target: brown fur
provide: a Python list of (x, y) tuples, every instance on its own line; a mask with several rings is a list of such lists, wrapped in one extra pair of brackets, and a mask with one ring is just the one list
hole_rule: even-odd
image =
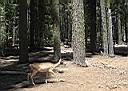
[[(60, 64), (61, 60), (61, 58), (58, 63), (55, 64), (51, 63), (46, 62), (48, 63), (34, 63), (29, 65), (30, 69), (30, 73), (28, 73), (28, 78), (29, 80), (29, 76), (31, 80), (33, 85), (35, 85), (33, 78), (33, 77), (37, 75), (37, 73), (47, 74), (46, 75), (46, 79), (48, 77), (49, 73), (53, 74), (54, 76), (55, 74), (53, 70)], [(47, 84), (47, 79), (46, 82)]]

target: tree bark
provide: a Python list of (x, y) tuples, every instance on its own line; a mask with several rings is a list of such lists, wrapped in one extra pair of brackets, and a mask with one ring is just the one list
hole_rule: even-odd
[(29, 62), (28, 55), (28, 45), (27, 30), (27, 0), (20, 0), (19, 3), (20, 13), (19, 17), (20, 15), (19, 20), (20, 20), (19, 23), (19, 49), (20, 47), (19, 52), (19, 56), (20, 54), (19, 58), (19, 62), (21, 63), (25, 63)]
[(90, 9), (89, 13), (90, 12), (89, 18), (90, 16), (90, 26), (89, 24), (90, 28), (90, 36), (91, 48), (91, 52), (94, 54), (96, 51), (96, 0), (89, 0), (90, 4), (89, 2)]
[(127, 46), (128, 44), (128, 0), (126, 0), (126, 10), (127, 8), (126, 17), (126, 36)]
[(122, 43), (122, 38), (121, 25), (121, 17), (119, 13), (117, 15), (117, 19), (118, 31), (118, 44), (121, 45)]
[(6, 36), (7, 31), (6, 33), (6, 28), (5, 17), (6, 19), (5, 15), (5, 11), (6, 7), (5, 4), (6, 2), (5, 1), (1, 1), (0, 6), (0, 56), (4, 56), (4, 51), (6, 42), (7, 34)]
[(113, 37), (112, 28), (112, 20), (111, 13), (111, 9), (108, 9), (108, 21), (109, 25), (108, 23), (108, 29), (109, 41), (109, 56), (112, 57), (114, 56), (113, 41)]
[(72, 33), (72, 39), (73, 55), (73, 59), (74, 63), (75, 63), (82, 66), (88, 66), (87, 62), (85, 58), (85, 54), (86, 56), (85, 51), (85, 32), (84, 17), (84, 9), (83, 0), (72, 0), (73, 9), (72, 16), (72, 30), (73, 28)]
[(106, 56), (108, 56), (108, 35), (107, 26), (106, 22), (107, 24), (107, 19), (105, 7), (105, 0), (100, 0), (101, 11), (101, 15), (102, 23), (101, 22), (102, 26), (103, 40), (103, 47), (104, 51), (103, 55)]
[(61, 59), (61, 54), (60, 41), (60, 28), (59, 15), (59, 0), (52, 0), (52, 10), (51, 11), (53, 23), (53, 28), (54, 32), (53, 36), (54, 40), (54, 60), (55, 62), (59, 61), (60, 57)]
[(36, 19), (34, 23), (35, 25), (35, 45), (36, 49), (39, 48), (40, 48), (40, 29), (39, 16), (39, 2), (40, 4), (39, 0), (35, 0), (35, 19)]
[(34, 0), (30, 0), (30, 48), (31, 52), (35, 47), (34, 38), (35, 26), (34, 28), (35, 24), (34, 26), (35, 20), (35, 11), (34, 6), (35, 8)]

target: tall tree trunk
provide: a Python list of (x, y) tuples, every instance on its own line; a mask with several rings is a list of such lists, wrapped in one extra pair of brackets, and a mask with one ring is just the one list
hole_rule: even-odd
[[(45, 7), (45, 1), (43, 0), (39, 0), (39, 36), (40, 34), (39, 38), (40, 42), (39, 40), (40, 44), (40, 47), (43, 47), (44, 45), (44, 38), (45, 24), (45, 9), (46, 5)], [(47, 30), (46, 29), (46, 31), (47, 31)]]
[(107, 0), (107, 15), (108, 23), (107, 21), (108, 25), (108, 44), (109, 48), (108, 46), (109, 50), (109, 55), (110, 57), (114, 57), (114, 53), (113, 44), (113, 34), (112, 30), (113, 32), (112, 27), (112, 20), (111, 11), (110, 4), (111, 6), (111, 1), (109, 0)]
[(35, 11), (34, 6), (35, 8), (34, 0), (30, 0), (30, 48), (31, 52), (35, 47), (34, 40), (34, 34), (35, 26), (34, 28), (35, 18)]
[(109, 43), (109, 56), (112, 57), (114, 56), (113, 41), (113, 37), (112, 26), (112, 20), (111, 13), (111, 9), (108, 8), (108, 29)]
[(19, 17), (20, 15), (19, 20), (20, 20), (19, 23), (19, 49), (20, 47), (19, 52), (19, 56), (20, 54), (19, 58), (19, 62), (21, 63), (25, 63), (29, 62), (28, 55), (28, 46), (27, 31), (27, 0), (19, 0), (19, 9), (20, 7), (19, 11), (20, 13)]
[(126, 15), (126, 34), (127, 46), (128, 44), (128, 0), (124, 1), (126, 2), (126, 10), (127, 8)]
[(127, 17), (126, 28), (127, 28), (126, 32), (127, 44), (128, 46), (128, 15)]
[(117, 19), (118, 31), (118, 44), (121, 45), (122, 43), (122, 38), (121, 25), (121, 17), (119, 13), (117, 13)]
[(64, 18), (65, 30), (65, 40), (69, 39), (68, 38), (68, 18), (67, 11), (68, 13), (67, 9), (67, 5), (65, 8), (65, 14)]
[(122, 26), (121, 22), (122, 24), (121, 20), (121, 16), (120, 12), (121, 8), (121, 4), (120, 6), (121, 1), (119, 0), (118, 3), (117, 10), (118, 8), (117, 17), (117, 27), (118, 31), (117, 32), (118, 36), (118, 40), (117, 40), (119, 45), (121, 45), (123, 41), (122, 40), (122, 33), (121, 24)]
[(90, 14), (89, 16), (90, 18), (90, 26), (89, 24), (90, 28), (90, 34), (91, 48), (91, 52), (94, 54), (96, 50), (96, 0), (89, 0), (90, 12), (89, 10)]
[(36, 48), (40, 48), (40, 31), (39, 33), (40, 29), (39, 18), (39, 2), (40, 4), (39, 0), (36, 0), (35, 3), (36, 7), (35, 5), (35, 13), (36, 17), (34, 18), (36, 18), (35, 25), (35, 44)]
[(72, 0), (72, 3), (73, 7), (72, 5), (73, 10), (72, 15), (72, 30), (73, 28), (72, 33), (72, 41), (73, 45), (72, 43), (73, 51), (73, 57), (74, 63), (75, 63), (82, 66), (88, 66), (87, 62), (85, 58), (85, 54), (86, 56), (85, 51), (85, 32), (84, 17), (84, 11), (83, 0)]
[(100, 0), (101, 11), (102, 25), (103, 39), (103, 44), (104, 54), (102, 55), (107, 56), (108, 56), (108, 37), (107, 24), (106, 25), (107, 22), (106, 11), (105, 7), (106, 3), (105, 5), (105, 0)]
[(53, 28), (54, 32), (53, 36), (54, 40), (54, 59), (55, 63), (57, 60), (58, 62), (61, 57), (61, 53), (60, 42), (60, 28), (59, 15), (59, 0), (52, 0), (52, 10), (51, 11), (53, 23)]
[(126, 34), (127, 46), (128, 44), (128, 14), (127, 16), (126, 27)]
[(71, 42), (72, 36), (72, 25), (71, 12), (71, 6), (68, 6), (68, 41)]
[(6, 20), (5, 13), (6, 5), (5, 7), (6, 3), (5, 5), (6, 2), (5, 1), (1, 1), (0, 6), (0, 56), (4, 56), (4, 51), (5, 47), (6, 37), (7, 36), (6, 33), (6, 25), (5, 18)]
[(63, 26), (64, 28), (63, 23), (63, 14), (64, 10), (63, 12), (64, 8), (63, 10), (63, 5), (60, 4), (60, 13), (59, 11), (60, 15), (60, 28), (61, 32), (60, 30), (61, 37), (60, 35), (61, 41), (64, 41), (64, 35)]
[[(12, 39), (13, 37), (12, 42), (12, 46), (15, 46), (16, 36), (16, 29), (15, 22), (16, 24), (16, 19), (14, 17), (13, 22), (13, 35)], [(16, 16), (15, 15), (15, 17), (16, 17)]]

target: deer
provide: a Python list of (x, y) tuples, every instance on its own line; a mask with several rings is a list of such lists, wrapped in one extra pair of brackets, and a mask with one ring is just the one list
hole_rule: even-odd
[(37, 63), (29, 64), (30, 72), (28, 74), (28, 80), (32, 79), (31, 80), (33, 85), (35, 86), (34, 80), (33, 79), (35, 75), (36, 77), (37, 73), (39, 73), (47, 75), (46, 76), (45, 83), (47, 83), (47, 77), (48, 77), (50, 73), (54, 75), (55, 76), (56, 76), (54, 71), (56, 67), (60, 65), (61, 61), (61, 59), (59, 59), (59, 61), (55, 64), (49, 62), (41, 63)]

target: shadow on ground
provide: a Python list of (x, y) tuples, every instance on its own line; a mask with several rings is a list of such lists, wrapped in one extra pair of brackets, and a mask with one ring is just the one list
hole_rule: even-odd
[[(33, 87), (33, 85), (31, 81), (27, 79), (27, 70), (28, 66), (25, 64), (9, 63), (7, 63), (6, 66), (2, 67), (0, 67), (0, 91), (11, 91), (9, 90), (14, 91), (15, 89), (22, 88), (28, 88)], [(43, 78), (46, 76), (41, 76), (43, 77), (38, 77), (34, 79), (34, 80), (37, 85), (40, 84), (45, 83), (45, 79)]]
[[(14, 88), (16, 84), (21, 83), (26, 80), (27, 80), (26, 77), (27, 79), (27, 74), (25, 74), (25, 71), (24, 73), (23, 68), (15, 63), (8, 63), (7, 62), (6, 67), (4, 63), (4, 67), (0, 67), (1, 72), (0, 73), (0, 91), (8, 91), (8, 90), (13, 88), (13, 86)], [(11, 72), (13, 73), (10, 73)]]
[[(32, 86), (31, 82), (27, 81), (27, 73), (28, 65), (23, 64), (19, 64), (16, 62), (9, 62), (11, 61), (7, 62), (6, 64), (6, 62), (2, 64), (0, 61), (0, 91), (10, 91), (10, 89), (21, 88), (27, 87), (31, 87)], [(44, 51), (34, 52), (29, 55), (30, 59), (29, 57), (29, 61), (30, 63), (41, 62), (52, 62), (53, 58), (53, 50), (51, 53), (51, 50), (46, 50)], [(71, 52), (64, 52), (66, 53), (61, 53), (62, 60), (63, 59), (67, 61), (71, 61), (73, 58), (73, 53)], [(7, 57), (9, 58), (5, 58), (2, 60), (7, 60), (5, 61), (12, 59), (17, 59), (18, 61), (18, 57)], [(90, 53), (86, 53), (86, 56), (88, 57), (92, 57), (94, 56)], [(44, 81), (37, 81), (37, 84), (44, 83)], [(12, 70), (12, 73), (8, 73), (9, 70), (11, 72)], [(6, 73), (1, 73), (1, 72), (5, 72)]]
[[(7, 60), (17, 59), (18, 61), (18, 57), (16, 58), (15, 56), (11, 56), (11, 57), (4, 58), (2, 59), (1, 57), (0, 62), (0, 91), (10, 91), (10, 89), (25, 88), (32, 87), (32, 85), (31, 81), (28, 81), (27, 78), (28, 65), (26, 64), (18, 64), (18, 63), (16, 60), (15, 62), (9, 61)], [(53, 58), (53, 52), (51, 52), (45, 51), (47, 52), (39, 51), (41, 52), (36, 52), (29, 56), (31, 57), (29, 59), (30, 63), (41, 62), (52, 62)], [(62, 54), (62, 59), (69, 61), (71, 61), (71, 60), (73, 56), (73, 54), (71, 53), (62, 53), (61, 56)], [(39, 78), (36, 82), (36, 84), (40, 84), (44, 83), (44, 80), (40, 81), (42, 80), (39, 81)]]

